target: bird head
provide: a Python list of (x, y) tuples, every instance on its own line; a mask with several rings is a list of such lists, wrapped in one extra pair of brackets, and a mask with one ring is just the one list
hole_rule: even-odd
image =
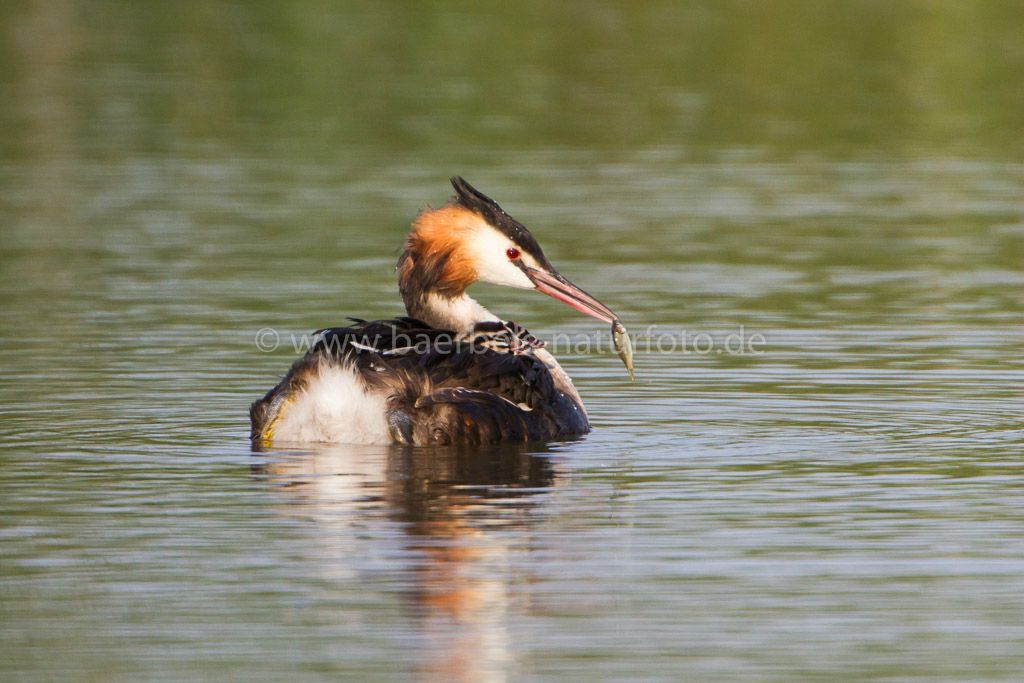
[(604, 322), (612, 322), (617, 318), (609, 308), (560, 274), (547, 259), (537, 241), (527, 228), (506, 213), (496, 202), (473, 187), (460, 176), (450, 179), (456, 193), (450, 202), (439, 208), (422, 211), (414, 223), (398, 265), (400, 288), (408, 306), (411, 298), (432, 294), (447, 298), (460, 297), (469, 286), (478, 281), (524, 289), (534, 289)]

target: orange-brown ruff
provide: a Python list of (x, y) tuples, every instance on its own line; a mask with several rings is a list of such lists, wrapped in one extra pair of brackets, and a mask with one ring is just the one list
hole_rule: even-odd
[(571, 437), (590, 430), (584, 407), (570, 379), (541, 343), (516, 323), (499, 319), (465, 293), (470, 284), (479, 281), (541, 291), (605, 322), (616, 320), (608, 308), (556, 272), (531, 234), (493, 201), (459, 178), (452, 178), (456, 196), (444, 207), (423, 211), (414, 222), (397, 267), (400, 291), (409, 317), (368, 322), (354, 318), (354, 325), (320, 330), (314, 347), (295, 363), (281, 382), (250, 407), (251, 436), (255, 444), (328, 442), (425, 444), (541, 440)]
[(399, 280), (403, 291), (413, 288), (424, 272), (436, 272), (435, 291), (440, 295), (452, 297), (461, 296), (469, 286), (477, 280), (477, 274), (469, 254), (461, 248), (479, 220), (478, 215), (461, 205), (455, 204), (423, 212), (418, 216), (406, 241), (404, 254), (398, 265)]

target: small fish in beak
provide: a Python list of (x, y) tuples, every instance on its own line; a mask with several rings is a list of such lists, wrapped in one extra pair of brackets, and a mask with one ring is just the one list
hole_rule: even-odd
[(635, 378), (633, 364), (633, 351), (630, 336), (625, 328), (617, 318), (612, 323), (612, 338), (618, 355), (624, 364), (631, 380), (635, 382)]
[(631, 380), (635, 381), (633, 366), (633, 352), (630, 337), (618, 318), (608, 307), (555, 271), (548, 272), (526, 266), (520, 266), (538, 291), (566, 304), (581, 312), (607, 323), (611, 323), (613, 343), (620, 358), (625, 365)]

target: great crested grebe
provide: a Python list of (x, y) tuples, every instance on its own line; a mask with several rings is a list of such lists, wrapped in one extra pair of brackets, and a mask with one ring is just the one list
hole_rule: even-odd
[[(421, 212), (413, 224), (397, 266), (399, 288), (409, 317), (369, 322), (355, 319), (353, 326), (319, 330), (314, 346), (293, 365), (282, 381), (250, 407), (251, 437), (256, 444), (315, 442), (433, 444), (544, 440), (580, 435), (591, 429), (586, 412), (573, 383), (544, 345), (516, 323), (501, 320), (465, 293), (477, 281), (539, 291), (613, 326), (617, 346), (625, 332), (610, 309), (560, 275), (549, 262), (532, 234), (497, 204), (458, 176), (451, 179), (456, 194), (446, 206)], [(623, 357), (631, 371), (631, 351), (628, 346)]]

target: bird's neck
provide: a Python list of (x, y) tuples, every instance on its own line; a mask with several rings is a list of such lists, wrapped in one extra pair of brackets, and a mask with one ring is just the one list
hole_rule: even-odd
[(414, 297), (406, 297), (403, 291), (408, 316), (421, 320), (434, 328), (449, 330), (462, 334), (471, 332), (477, 323), (488, 321), (499, 321), (497, 317), (476, 301), (464, 293), (456, 296), (446, 296), (433, 292), (426, 292)]
[(475, 279), (475, 275), (452, 250), (432, 250), (423, 244), (418, 232), (414, 230), (409, 236), (405, 250), (399, 259), (397, 267), (399, 288), (409, 316), (420, 320), (437, 329), (450, 330), (459, 334), (469, 334), (478, 322), (500, 320), (465, 293), (466, 287)]

